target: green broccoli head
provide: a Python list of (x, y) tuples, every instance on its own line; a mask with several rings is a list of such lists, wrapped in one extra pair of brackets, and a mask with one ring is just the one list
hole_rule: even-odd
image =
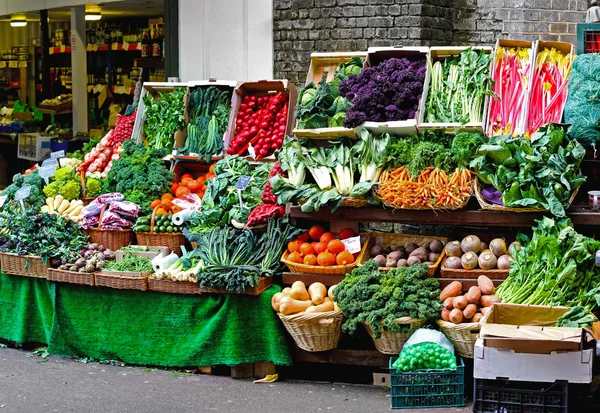
[(13, 176), (12, 181), (14, 184), (19, 186), (23, 185), (24, 177), (22, 174), (18, 173)]
[(55, 197), (59, 192), (59, 186), (57, 182), (53, 182), (45, 187), (42, 192), (47, 196), (45, 197)]
[(42, 189), (45, 184), (45, 181), (39, 175), (38, 171), (36, 170), (24, 177), (23, 182), (23, 186), (28, 185), (34, 186)]
[(79, 183), (74, 180), (70, 180), (65, 184), (60, 186), (59, 192), (63, 197), (69, 201), (76, 199), (80, 197), (81, 188)]

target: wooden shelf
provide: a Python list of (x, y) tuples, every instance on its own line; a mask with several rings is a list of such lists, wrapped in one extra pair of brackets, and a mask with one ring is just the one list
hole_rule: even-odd
[(44, 114), (55, 115), (71, 114), (72, 113), (72, 109), (71, 108), (60, 111), (58, 111), (47, 109), (38, 109), (38, 111)]
[[(504, 227), (513, 226), (532, 226), (535, 219), (541, 219), (544, 215), (551, 216), (550, 212), (544, 213), (519, 213), (478, 210), (430, 211), (396, 210), (377, 208), (364, 208), (360, 209), (348, 208), (340, 208), (333, 213), (328, 209), (322, 209), (318, 212), (308, 213), (302, 212), (299, 206), (291, 206), (288, 211), (291, 217), (297, 219), (319, 221), (329, 221), (338, 220), (368, 222), (389, 222), (431, 225), (453, 225), (500, 226)], [(600, 213), (591, 211), (588, 206), (578, 205), (570, 208), (567, 214), (575, 225), (588, 225), (600, 226)]]
[(294, 361), (302, 362), (334, 364), (351, 365), (378, 367), (387, 368), (390, 356), (383, 354), (376, 350), (335, 349), (322, 352), (308, 352), (295, 346), (292, 349)]
[(300, 281), (304, 282), (307, 286), (315, 282), (321, 282), (327, 287), (337, 284), (342, 281), (345, 277), (345, 275), (330, 275), (310, 274), (304, 273), (282, 272), (282, 284), (286, 285), (290, 285), (296, 281)]

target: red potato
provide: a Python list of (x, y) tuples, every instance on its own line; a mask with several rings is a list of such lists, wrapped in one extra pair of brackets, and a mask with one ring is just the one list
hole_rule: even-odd
[(468, 304), (463, 311), (463, 314), (466, 319), (470, 319), (473, 318), (477, 311), (477, 305), (475, 304)]
[(501, 301), (497, 296), (493, 295), (483, 295), (480, 300), (480, 304), (484, 307), (491, 307), (495, 303), (500, 303)]
[(479, 313), (476, 313), (473, 317), (471, 321), (474, 323), (479, 323), (483, 317), (483, 314)]
[(485, 316), (486, 315), (491, 311), (491, 307), (484, 307), (480, 309), (481, 313)]
[(441, 317), (443, 321), (450, 321), (450, 315), (451, 311), (444, 308), (441, 313)]
[(494, 284), (493, 283), (488, 277), (484, 275), (480, 275), (477, 280), (478, 284), (480, 290), (483, 295), (490, 295), (494, 294), (495, 290)]
[(452, 304), (453, 304), (453, 308), (458, 309), (465, 309), (468, 304), (467, 298), (464, 296), (459, 296), (454, 298)]
[(458, 281), (454, 281), (445, 287), (440, 294), (440, 300), (443, 301), (450, 297), (455, 297), (461, 294), (462, 290), (462, 283)]
[(470, 288), (468, 292), (465, 296), (466, 297), (469, 304), (477, 304), (479, 301), (481, 297), (481, 291), (479, 287), (475, 286), (474, 286)]
[(462, 310), (455, 308), (450, 313), (450, 321), (455, 324), (459, 324), (460, 323), (464, 320), (464, 316)]
[(448, 310), (449, 311), (453, 309), (453, 297), (448, 297), (444, 302), (444, 308)]

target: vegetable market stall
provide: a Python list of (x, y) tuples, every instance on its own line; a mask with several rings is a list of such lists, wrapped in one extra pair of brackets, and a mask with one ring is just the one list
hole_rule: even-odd
[(147, 292), (92, 288), (84, 286), (50, 282), (43, 279), (0, 274), (0, 338), (21, 343), (32, 342), (48, 344), (49, 353), (70, 356), (85, 356), (97, 359), (118, 359), (127, 363), (163, 366), (197, 366), (230, 365), (268, 361), (278, 365), (290, 365), (291, 359), (282, 326), (270, 306), (271, 297), (280, 289), (276, 285), (259, 296), (242, 296), (230, 294), (191, 296)]

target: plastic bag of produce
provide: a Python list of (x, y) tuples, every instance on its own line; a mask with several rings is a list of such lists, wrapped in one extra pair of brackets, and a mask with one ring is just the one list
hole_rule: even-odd
[(108, 194), (104, 194), (97, 197), (94, 202), (97, 201), (100, 205), (109, 204), (113, 202), (116, 202), (124, 200), (124, 196), (120, 193), (106, 193)]
[(115, 202), (112, 202), (108, 208), (108, 212), (116, 213), (123, 217), (132, 218), (137, 218), (139, 213), (140, 213), (141, 209), (138, 205), (132, 202), (126, 201), (119, 201)]
[(422, 328), (416, 331), (406, 342), (398, 359), (394, 362), (393, 367), (402, 372), (425, 370), (456, 370), (457, 366), (452, 343), (440, 331)]
[[(82, 209), (82, 214), (86, 219), (88, 218), (97, 217), (101, 213), (103, 206), (103, 205), (97, 198), (91, 202), (86, 206)], [(98, 220), (96, 220), (96, 225), (98, 222)]]
[(97, 227), (99, 223), (99, 215), (95, 215), (95, 216), (84, 217), (84, 219), (81, 225), (84, 229), (88, 229), (97, 228)]
[(114, 225), (118, 226), (122, 228), (128, 228), (133, 224), (128, 220), (122, 217), (117, 213), (109, 211), (105, 211), (102, 217), (101, 226), (103, 230), (106, 225)]

